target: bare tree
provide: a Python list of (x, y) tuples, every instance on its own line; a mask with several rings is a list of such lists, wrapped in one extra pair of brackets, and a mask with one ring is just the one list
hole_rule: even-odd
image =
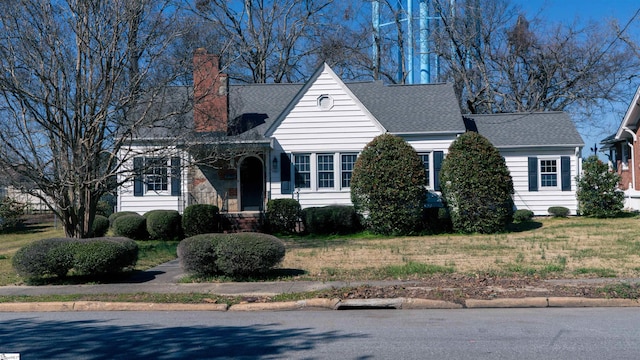
[(624, 87), (635, 74), (639, 61), (621, 39), (622, 32), (604, 24), (592, 24), (582, 27), (573, 24), (546, 26), (538, 19), (529, 20), (506, 0), (474, 0), (458, 1), (455, 8), (450, 8), (450, 1), (434, 0), (434, 5), (442, 20), (440, 31), (435, 34), (436, 48), (445, 68), (445, 76), (454, 82), (464, 112), (485, 113), (522, 111), (571, 110), (575, 113), (584, 115), (608, 102), (618, 101), (624, 92)]
[[(42, 198), (63, 223), (68, 237), (86, 237), (92, 235), (91, 227), (99, 198), (119, 185), (115, 179), (127, 159), (126, 144), (137, 131), (158, 118), (152, 118), (151, 104), (160, 102), (166, 85), (173, 82), (180, 70), (180, 64), (165, 59), (165, 51), (180, 33), (173, 26), (177, 14), (168, 2), (149, 0), (113, 0), (109, 1), (91, 0), (18, 0), (1, 3), (0, 8), (0, 142), (0, 167), (6, 175), (27, 179), (30, 186), (22, 189)], [(120, 151), (125, 159), (117, 156)]]
[(300, 70), (306, 57), (316, 50), (312, 37), (317, 27), (330, 24), (330, 19), (325, 16), (325, 12), (334, 0), (317, 0), (301, 1), (289, 0), (273, 1), (251, 0), (236, 1), (218, 0), (197, 0), (192, 10), (206, 20), (206, 25), (211, 26), (213, 31), (221, 35), (217, 41), (223, 42), (229, 64), (230, 77), (247, 83), (286, 82), (299, 81), (307, 76), (306, 69)]

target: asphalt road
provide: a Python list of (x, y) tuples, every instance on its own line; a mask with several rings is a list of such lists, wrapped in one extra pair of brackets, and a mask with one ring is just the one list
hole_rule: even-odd
[(558, 309), (485, 309), (404, 311), (388, 310), (263, 312), (238, 313), (226, 312), (76, 312), (54, 313), (0, 313), (0, 353), (20, 353), (21, 359), (254, 359), (566, 359), (637, 359), (640, 355), (640, 312), (635, 308), (562, 308)]

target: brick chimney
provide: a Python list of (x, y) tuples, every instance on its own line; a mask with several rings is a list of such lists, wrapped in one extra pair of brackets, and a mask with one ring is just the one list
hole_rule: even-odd
[(228, 121), (228, 99), (227, 74), (220, 73), (219, 64), (219, 56), (210, 54), (204, 48), (200, 48), (195, 51), (193, 59), (194, 73), (194, 128), (196, 132), (223, 132), (226, 136)]

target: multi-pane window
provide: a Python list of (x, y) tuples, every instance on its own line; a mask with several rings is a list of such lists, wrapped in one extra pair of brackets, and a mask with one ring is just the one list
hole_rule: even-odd
[(349, 188), (351, 181), (353, 169), (357, 158), (357, 154), (341, 154), (341, 184), (342, 188)]
[(425, 168), (426, 181), (426, 185), (429, 186), (430, 184), (430, 154), (426, 153), (428, 154), (419, 154), (419, 156), (423, 164), (424, 170)]
[(557, 187), (558, 183), (558, 175), (557, 160), (553, 159), (548, 160), (540, 160), (540, 181), (541, 187)]
[(294, 157), (295, 179), (295, 184), (296, 188), (311, 188), (311, 173), (310, 154), (295, 154)]
[(160, 157), (155, 158), (145, 158), (145, 165), (144, 169), (146, 186), (147, 186), (147, 191), (168, 191), (168, 170), (167, 159)]
[(334, 188), (334, 161), (333, 154), (318, 154), (317, 157), (317, 162), (318, 188)]

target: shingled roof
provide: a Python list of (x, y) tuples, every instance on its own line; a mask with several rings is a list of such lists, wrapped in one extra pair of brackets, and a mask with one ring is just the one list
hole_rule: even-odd
[(390, 133), (403, 133), (464, 132), (465, 130), (456, 96), (454, 92), (452, 84), (391, 85), (385, 85), (380, 81), (375, 82), (346, 84), (353, 93), (371, 113), (385, 128)]
[(567, 113), (563, 112), (536, 112), (534, 113), (514, 113), (483, 115), (474, 114), (464, 116), (466, 125), (468, 130), (475, 131), (484, 136), (498, 148), (570, 146), (584, 146), (584, 142)]
[[(465, 130), (452, 84), (405, 85), (385, 85), (380, 81), (369, 82), (347, 83), (345, 84), (387, 131), (394, 133), (464, 132)], [(303, 87), (303, 84), (254, 84), (250, 85), (230, 85), (229, 103), (230, 113), (230, 126), (235, 126), (239, 129), (256, 131), (262, 135), (285, 109)], [(250, 122), (248, 126), (242, 124), (242, 122)], [(239, 135), (245, 131), (235, 131)]]

